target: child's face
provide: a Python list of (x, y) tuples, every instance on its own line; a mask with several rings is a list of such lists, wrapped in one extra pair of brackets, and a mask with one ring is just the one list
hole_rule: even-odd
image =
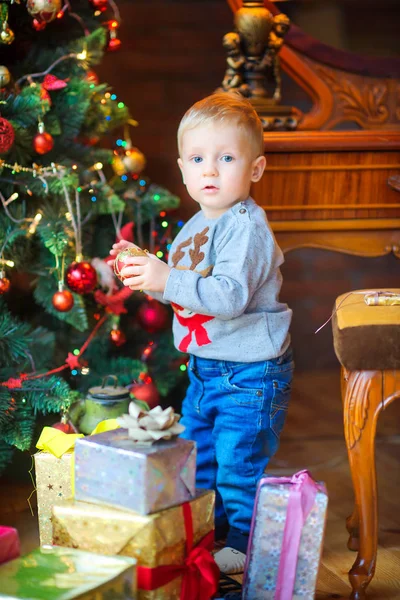
[(237, 203), (248, 198), (251, 182), (257, 182), (261, 177), (265, 167), (265, 156), (254, 157), (254, 150), (247, 140), (245, 131), (236, 124), (231, 124), (214, 124), (202, 125), (184, 132), (181, 142), (181, 156), (178, 160), (184, 182), (191, 197), (198, 202), (207, 218), (217, 218)]

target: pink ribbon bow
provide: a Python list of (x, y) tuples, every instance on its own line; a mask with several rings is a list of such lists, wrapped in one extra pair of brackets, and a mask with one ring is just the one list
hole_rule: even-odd
[[(292, 600), (295, 582), (299, 548), (303, 527), (312, 508), (318, 491), (324, 491), (324, 486), (316, 484), (307, 470), (302, 470), (290, 477), (267, 477), (260, 480), (258, 491), (264, 484), (291, 484), (288, 503), (276, 586), (274, 600)], [(245, 568), (245, 577), (248, 570), (249, 552)], [(255, 520), (253, 515), (252, 531), (254, 527)]]
[(273, 484), (289, 483), (292, 484), (290, 490), (280, 559), (277, 582), (275, 593), (274, 600), (292, 600), (296, 574), (298, 555), (302, 531), (303, 527), (314, 504), (319, 487), (314, 481), (306, 469), (295, 474), (290, 478), (268, 478), (268, 483)]

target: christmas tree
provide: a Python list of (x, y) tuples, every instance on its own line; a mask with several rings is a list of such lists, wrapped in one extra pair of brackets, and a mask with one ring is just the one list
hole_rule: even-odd
[[(14, 449), (27, 450), (33, 443), (38, 416), (64, 412), (107, 374), (116, 375), (121, 386), (130, 386), (135, 397), (153, 404), (172, 390), (185, 368), (185, 357), (174, 350), (169, 329), (170, 313), (165, 306), (118, 283), (106, 259), (112, 244), (120, 238), (128, 239), (166, 259), (170, 242), (182, 224), (168, 214), (180, 204), (178, 198), (149, 180), (145, 173), (145, 157), (131, 142), (135, 124), (127, 107), (105, 83), (100, 83), (94, 69), (101, 60), (104, 51), (116, 51), (121, 43), (118, 37), (119, 13), (113, 0), (29, 0), (25, 2), (0, 3), (1, 56), (0, 77), (0, 299), (0, 473), (11, 459)], [(106, 148), (110, 135), (114, 135), (114, 148)]]

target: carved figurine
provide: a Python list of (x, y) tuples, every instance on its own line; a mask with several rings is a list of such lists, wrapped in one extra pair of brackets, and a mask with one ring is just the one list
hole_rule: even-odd
[(242, 52), (240, 42), (240, 37), (238, 33), (230, 32), (223, 37), (223, 48), (226, 50), (227, 56), (226, 60), (227, 66), (224, 78), (222, 84), (222, 88), (226, 91), (242, 87), (243, 82), (243, 67), (246, 61), (245, 57)]
[(274, 88), (272, 99), (277, 103), (281, 100), (281, 80), (278, 54), (284, 42), (284, 38), (290, 26), (290, 19), (285, 15), (281, 13), (269, 18), (269, 26), (264, 30), (265, 39), (260, 39), (258, 44), (253, 46), (259, 49), (258, 53), (254, 52), (250, 55), (243, 50), (250, 44), (246, 45), (244, 35), (248, 36), (248, 31), (231, 32), (226, 34), (223, 39), (223, 46), (227, 54), (227, 67), (222, 84), (222, 89), (228, 91), (234, 88), (239, 90), (243, 95), (253, 97), (268, 97), (265, 81), (272, 81)]
[(269, 36), (268, 45), (273, 65), (273, 76), (275, 84), (275, 88), (273, 98), (276, 102), (280, 102), (281, 98), (281, 78), (278, 54), (283, 46), (284, 38), (290, 27), (290, 20), (285, 14), (281, 13), (274, 17), (274, 24)]

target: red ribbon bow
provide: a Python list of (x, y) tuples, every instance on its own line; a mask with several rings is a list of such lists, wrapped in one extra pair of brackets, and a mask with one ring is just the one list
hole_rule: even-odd
[(186, 548), (187, 554), (183, 565), (168, 565), (153, 568), (138, 566), (138, 588), (148, 591), (154, 590), (165, 585), (179, 576), (183, 576), (180, 600), (209, 600), (217, 592), (220, 572), (210, 551), (213, 547), (214, 541), (214, 531), (210, 532), (193, 548), (193, 534), (192, 511), (189, 503), (184, 503), (182, 507), (186, 537)]

